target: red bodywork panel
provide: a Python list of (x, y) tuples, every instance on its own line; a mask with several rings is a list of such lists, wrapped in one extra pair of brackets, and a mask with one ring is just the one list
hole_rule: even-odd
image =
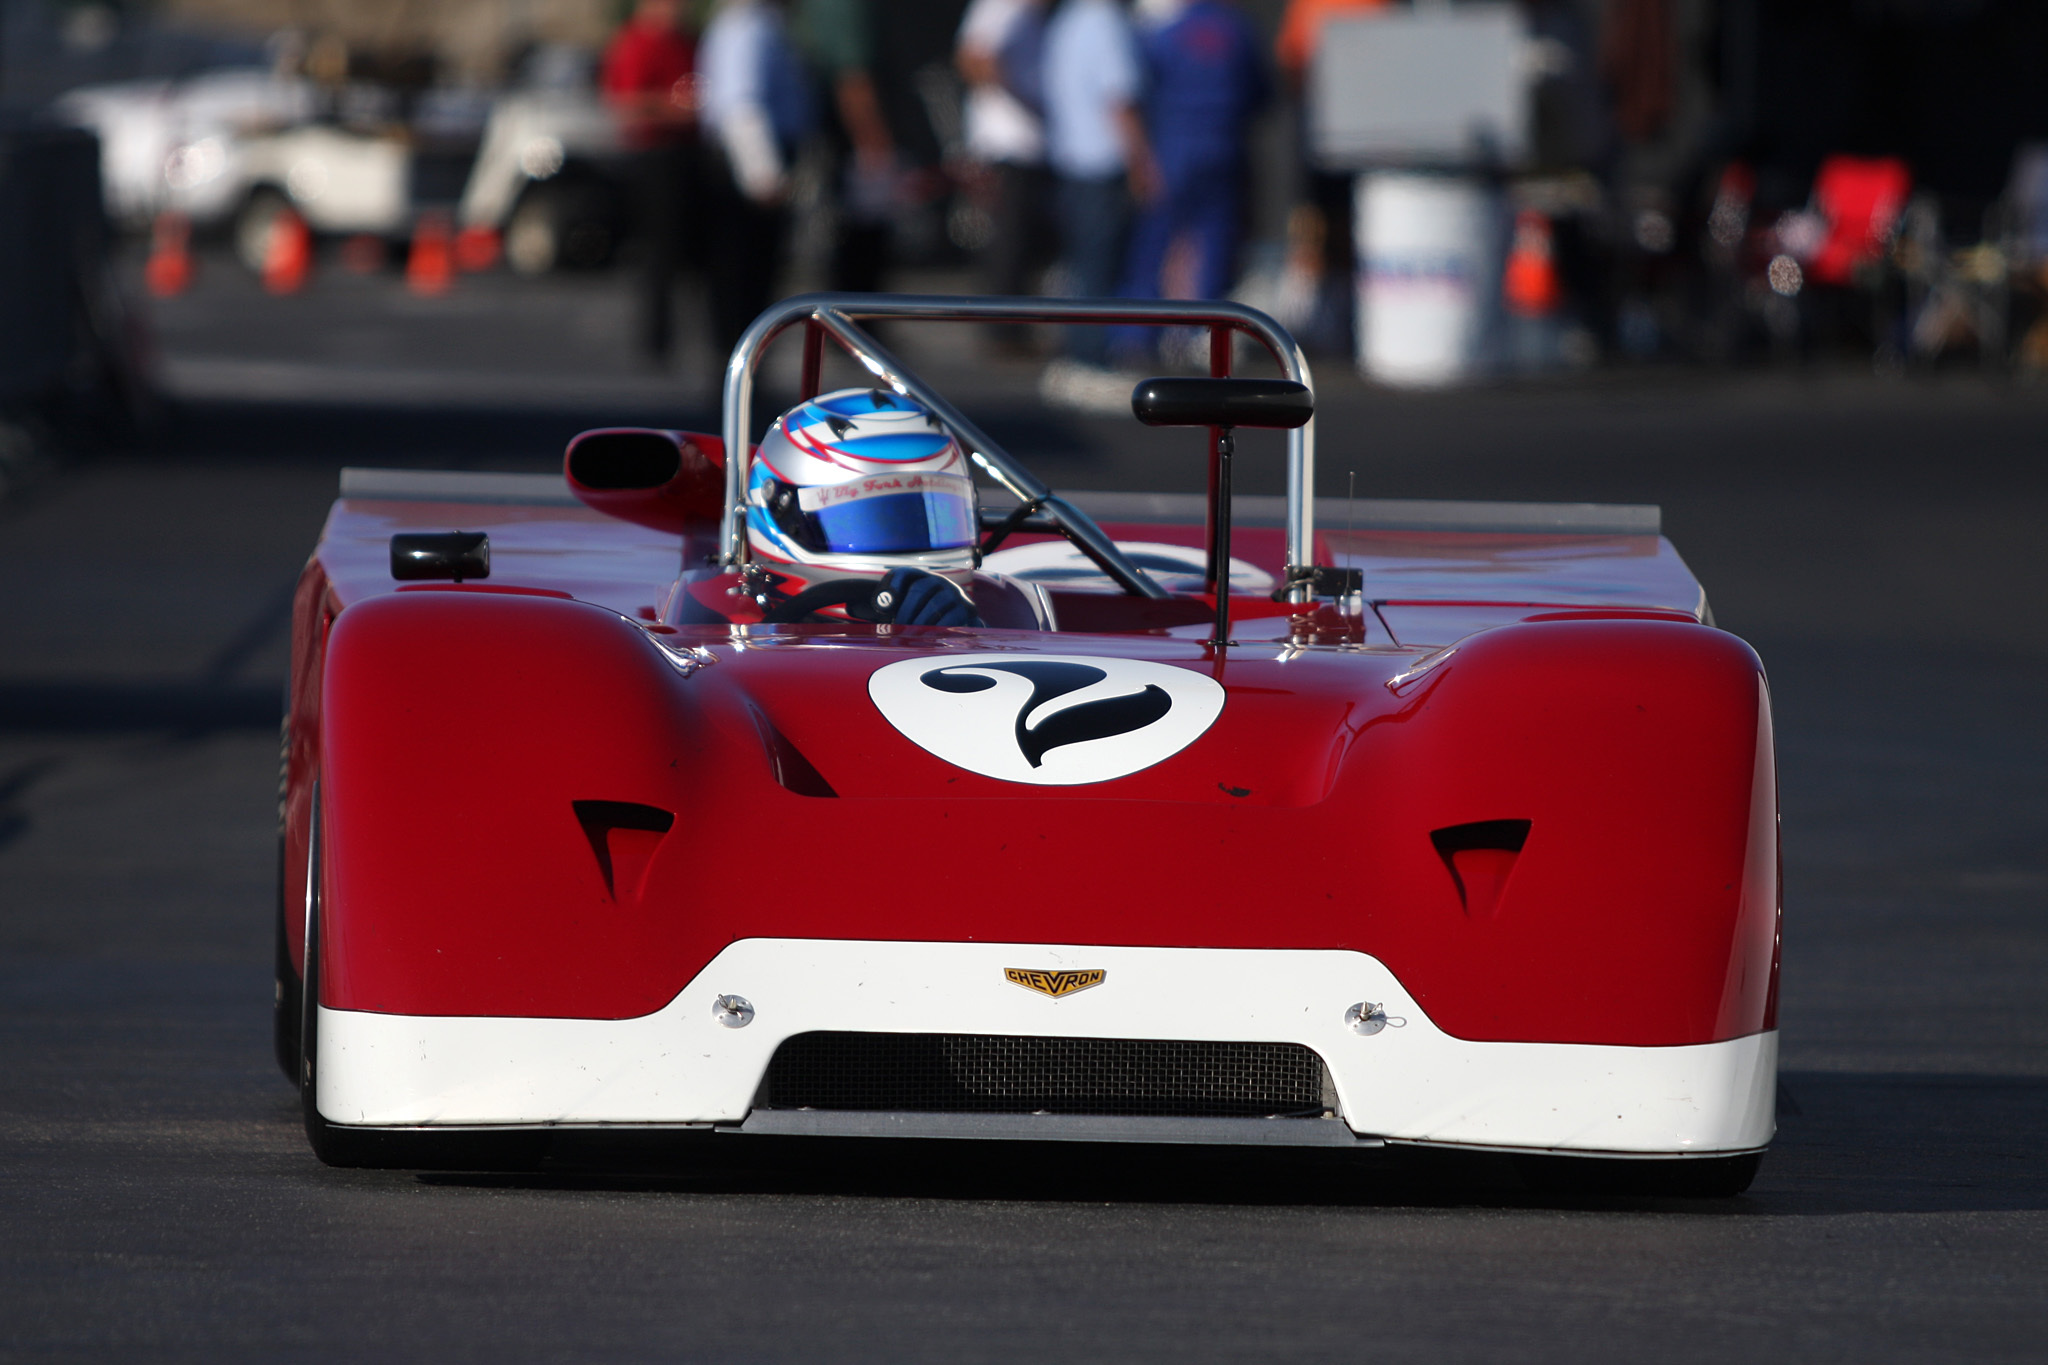
[[(1767, 699), (1757, 658), (1737, 638), (1679, 619), (1563, 619), (1483, 630), (1417, 672), (1419, 651), (1390, 645), (1237, 648), (1221, 667), (1199, 642), (1160, 636), (899, 629), (893, 637), (796, 626), (734, 643), (725, 630), (654, 628), (585, 602), (459, 589), (348, 601), (321, 645), (320, 618), (341, 601), (314, 565), (298, 603), (290, 856), (303, 879), (307, 779), (317, 761), (325, 816), (323, 1001), (338, 1008), (424, 1014), (630, 1017), (661, 1008), (728, 942), (759, 936), (1354, 949), (1384, 960), (1441, 1028), (1466, 1039), (1661, 1045), (1711, 1042), (1770, 1028), (1777, 917), (1775, 804)], [(867, 698), (870, 673), (916, 654), (1007, 649), (1149, 660), (1213, 673), (1228, 697), (1208, 732), (1156, 767), (1087, 787), (1024, 787), (953, 767), (899, 735)], [(1528, 822), (1521, 850), (1444, 854), (1432, 835), (1485, 822)], [(718, 656), (687, 677), (666, 659), (656, 635)]]

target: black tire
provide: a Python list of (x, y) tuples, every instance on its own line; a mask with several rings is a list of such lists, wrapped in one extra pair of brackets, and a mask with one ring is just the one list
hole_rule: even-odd
[(534, 279), (561, 270), (570, 264), (569, 246), (573, 230), (572, 199), (553, 185), (532, 187), (522, 196), (507, 219), (503, 240), (506, 264), (518, 275)]
[(1661, 1160), (1529, 1156), (1517, 1158), (1517, 1168), (1525, 1183), (1535, 1192), (1547, 1195), (1629, 1197), (1730, 1198), (1746, 1192), (1759, 1172), (1762, 1152), (1731, 1156)]
[(251, 192), (236, 215), (230, 232), (236, 257), (247, 270), (260, 277), (269, 261), (272, 235), (281, 216), (292, 210), (291, 202), (283, 192), (271, 186), (259, 186)]
[(300, 1022), (303, 1005), (300, 979), (289, 953), (286, 922), (285, 857), (284, 837), (281, 832), (278, 841), (275, 928), (275, 982), (273, 1012), (274, 1051), (278, 1065), (287, 1080), (297, 1085), (300, 1075)]
[(616, 214), (601, 186), (576, 177), (563, 176), (548, 183), (529, 187), (506, 220), (502, 242), (506, 263), (517, 275), (537, 277), (563, 270), (595, 269), (610, 262), (616, 242)]
[(308, 898), (298, 1034), (300, 1043), (295, 1071), (300, 1090), (302, 1114), (308, 1139), (316, 1156), (325, 1164), (346, 1168), (365, 1165), (362, 1136), (328, 1123), (318, 1108), (318, 1003), (320, 998), (321, 868), (323, 834), (320, 783), (314, 781), (309, 828)]
[(274, 935), (274, 971), (273, 1033), (275, 1058), (287, 1080), (297, 1085), (299, 1074), (301, 997), (299, 975), (289, 953), (286, 918), (288, 898), (286, 883), (286, 819), (291, 741), (289, 711), (280, 723), (280, 766), (278, 788), (278, 825)]

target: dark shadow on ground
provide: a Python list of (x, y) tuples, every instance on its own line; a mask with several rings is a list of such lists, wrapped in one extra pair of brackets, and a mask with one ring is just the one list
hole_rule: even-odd
[(1785, 1080), (1800, 1112), (1783, 1114), (1780, 1134), (1753, 1189), (1733, 1199), (1685, 1199), (1543, 1193), (1531, 1188), (1515, 1158), (1409, 1147), (1349, 1152), (771, 1138), (716, 1134), (630, 1135), (626, 1143), (597, 1144), (577, 1134), (556, 1134), (539, 1173), (429, 1173), (415, 1178), (433, 1185), (1082, 1202), (1451, 1207), (1471, 1206), (1660, 1211), (1722, 1216), (2037, 1210), (2048, 1208), (2048, 1188), (2034, 1155), (2048, 1143), (2048, 1080), (2016, 1077), (1791, 1072)]
[(282, 687), (275, 682), (163, 681), (136, 682), (76, 679), (29, 682), (0, 682), (0, 733), (33, 733), (96, 734), (163, 731), (197, 734), (225, 730), (276, 730), (283, 713)]

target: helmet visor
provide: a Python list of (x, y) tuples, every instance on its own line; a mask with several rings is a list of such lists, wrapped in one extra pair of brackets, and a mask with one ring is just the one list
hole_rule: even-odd
[(974, 491), (971, 479), (955, 474), (921, 472), (875, 475), (839, 484), (800, 488), (797, 496), (811, 549), (838, 554), (892, 554), (961, 548), (974, 544), (977, 531)]

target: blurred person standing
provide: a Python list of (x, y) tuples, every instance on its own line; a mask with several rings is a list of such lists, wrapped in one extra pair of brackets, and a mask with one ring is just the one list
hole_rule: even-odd
[(786, 32), (780, 0), (720, 0), (702, 39), (701, 121), (706, 138), (709, 254), (708, 270), (713, 336), (721, 366), (752, 320), (773, 301), (787, 225), (786, 199), (792, 158), (812, 123), (808, 80)]
[(1034, 273), (1051, 260), (1053, 178), (1045, 163), (1042, 65), (1045, 21), (1043, 0), (973, 0), (958, 31), (954, 63), (968, 86), (964, 110), (964, 139), (969, 156), (989, 172), (994, 184), (991, 235), (982, 257), (984, 292), (996, 295), (1031, 294)]
[(636, 325), (642, 353), (657, 364), (665, 360), (673, 342), (673, 288), (684, 251), (685, 204), (694, 178), (695, 48), (684, 28), (681, 0), (639, 0), (630, 16), (613, 37), (602, 58), (600, 91), (619, 122), (622, 138), (633, 157), (636, 213), (644, 254)]
[(880, 289), (889, 258), (891, 223), (899, 196), (901, 171), (896, 143), (889, 126), (877, 82), (877, 32), (869, 0), (800, 0), (798, 32), (805, 54), (821, 80), (833, 130), (833, 190), (839, 197), (839, 212), (827, 286), (833, 290), (867, 292)]
[[(1134, 228), (1121, 293), (1128, 298), (1159, 298), (1169, 249), (1183, 235), (1192, 241), (1195, 266), (1192, 290), (1194, 298), (1222, 299), (1233, 282), (1245, 203), (1248, 125), (1272, 97), (1258, 33), (1231, 0), (1141, 0), (1139, 46), (1145, 76), (1144, 119), (1159, 177), (1159, 192), (1142, 211)], [(1113, 340), (1118, 353), (1141, 357), (1149, 352), (1153, 329), (1120, 329)]]
[[(1107, 297), (1115, 290), (1121, 270), (1131, 203), (1149, 204), (1158, 193), (1159, 177), (1138, 107), (1143, 77), (1125, 12), (1115, 0), (1061, 0), (1048, 20), (1044, 43), (1045, 122), (1049, 163), (1058, 179), (1057, 202), (1067, 289), (1076, 297)], [(1107, 369), (1108, 339), (1102, 327), (1079, 326), (1068, 329), (1065, 357), (1048, 367), (1040, 388), (1049, 401), (1088, 408), (1128, 407), (1128, 384)]]

